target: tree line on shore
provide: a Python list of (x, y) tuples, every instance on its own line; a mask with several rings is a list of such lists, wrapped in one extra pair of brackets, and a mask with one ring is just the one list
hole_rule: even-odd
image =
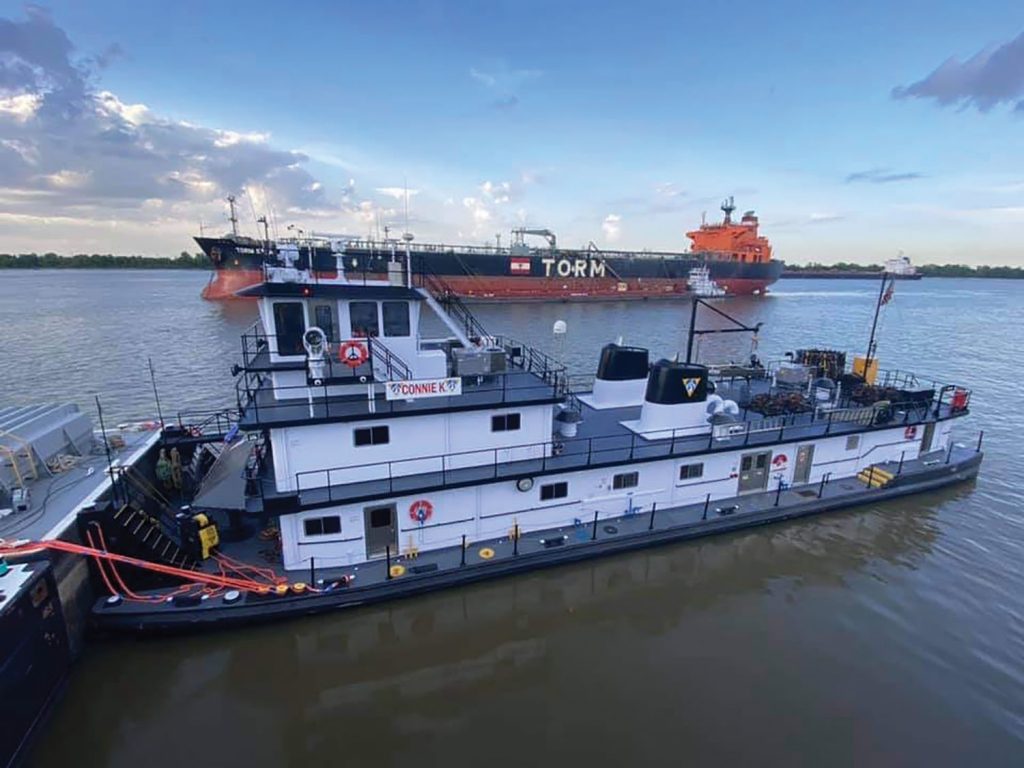
[[(916, 267), (918, 273), (926, 277), (966, 277), (989, 278), (1024, 278), (1024, 267), (1008, 266), (974, 266), (962, 264), (926, 264)], [(849, 273), (853, 272), (869, 274), (882, 272), (883, 266), (878, 264), (868, 265), (844, 262), (829, 265), (814, 263), (803, 265), (786, 265), (786, 273), (798, 274), (802, 272), (825, 273)]]
[(108, 254), (77, 254), (65, 257), (51, 252), (43, 254), (0, 254), (0, 268), (19, 268), (28, 269), (55, 268), (166, 269), (208, 269), (211, 264), (207, 256), (201, 253), (191, 254), (183, 250), (178, 257), (155, 257), (135, 255), (123, 256)]

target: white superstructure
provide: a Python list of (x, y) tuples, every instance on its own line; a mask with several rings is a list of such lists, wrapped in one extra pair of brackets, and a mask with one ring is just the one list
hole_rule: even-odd
[[(398, 259), (388, 281), (360, 282), (315, 280), (284, 267), (247, 292), (260, 298), (260, 327), (246, 336), (239, 392), (243, 429), (262, 434), (265, 476), (260, 479), (263, 509), (279, 516), (284, 567), (293, 569), (341, 567), (533, 531), (609, 519), (700, 502), (717, 503), (740, 496), (856, 475), (870, 465), (907, 460), (948, 447), (950, 422), (942, 410), (943, 391), (913, 403), (851, 404), (848, 390), (809, 379), (784, 386), (761, 367), (719, 373), (702, 365), (663, 359), (651, 363), (646, 348), (607, 345), (591, 392), (570, 394), (564, 370), (553, 359), (519, 342), (483, 333), (471, 315), (435, 282), (416, 276)], [(808, 406), (780, 420), (753, 412), (756, 395)], [(445, 333), (429, 338), (423, 330), (431, 313)], [(917, 382), (892, 380), (911, 395)]]

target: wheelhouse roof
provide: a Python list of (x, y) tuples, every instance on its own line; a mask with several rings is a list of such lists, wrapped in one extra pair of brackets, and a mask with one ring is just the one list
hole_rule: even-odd
[(346, 299), (423, 301), (423, 296), (418, 291), (404, 286), (347, 284), (335, 283), (272, 283), (266, 282), (238, 291), (237, 295), (247, 297), (314, 298), (323, 298)]

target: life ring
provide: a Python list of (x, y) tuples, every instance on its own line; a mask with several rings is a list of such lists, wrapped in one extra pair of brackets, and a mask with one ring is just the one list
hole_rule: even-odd
[(341, 362), (353, 369), (360, 367), (366, 362), (369, 356), (366, 344), (363, 342), (355, 340), (348, 340), (339, 345), (338, 352), (338, 357)]
[(781, 469), (785, 467), (788, 462), (788, 457), (784, 454), (779, 454), (772, 459), (772, 464), (775, 469)]
[(404, 566), (400, 564), (395, 564), (390, 567), (389, 573), (390, 577), (395, 578), (402, 576), (406, 570)]
[(493, 549), (488, 547), (486, 547), (479, 550), (478, 554), (481, 559), (488, 560), (492, 559), (494, 557), (495, 553)]
[(916, 438), (917, 432), (917, 427), (913, 425), (905, 427), (904, 436), (906, 440), (911, 440)]
[(412, 521), (423, 524), (429, 520), (433, 513), (433, 506), (428, 500), (422, 499), (413, 502), (409, 508), (409, 516)]

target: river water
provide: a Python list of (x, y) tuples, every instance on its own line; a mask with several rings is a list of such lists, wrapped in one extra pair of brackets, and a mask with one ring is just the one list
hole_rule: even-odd
[[(958, 427), (957, 439), (972, 444), (982, 428), (987, 455), (978, 482), (910, 499), (529, 575), (347, 613), (202, 636), (95, 643), (83, 657), (32, 761), (38, 766), (323, 765), (702, 765), (869, 766), (1024, 765), (1024, 545), (1019, 357), (1024, 336), (1024, 283), (1009, 281), (929, 279), (899, 284), (882, 320), (879, 350), (883, 365), (971, 386), (973, 414)], [(197, 298), (206, 276), (202, 272), (0, 271), (0, 403), (72, 400), (93, 411), (96, 393), (111, 421), (155, 415), (146, 360), (154, 362), (165, 417), (179, 410), (230, 406), (234, 398), (229, 368), (239, 354), (238, 336), (256, 315), (252, 305), (214, 305)], [(668, 356), (683, 347), (690, 305), (654, 302), (638, 304), (484, 306), (477, 313), (485, 327), (528, 340), (565, 360), (575, 372), (592, 373), (600, 345), (619, 336)], [(769, 297), (729, 300), (728, 310), (746, 322), (764, 322), (758, 351), (765, 360), (805, 345), (863, 349), (878, 285), (868, 281), (786, 280)], [(719, 336), (701, 350), (704, 360), (749, 355), (750, 338)], [(570, 331), (559, 340), (550, 333), (554, 320), (564, 318)]]

